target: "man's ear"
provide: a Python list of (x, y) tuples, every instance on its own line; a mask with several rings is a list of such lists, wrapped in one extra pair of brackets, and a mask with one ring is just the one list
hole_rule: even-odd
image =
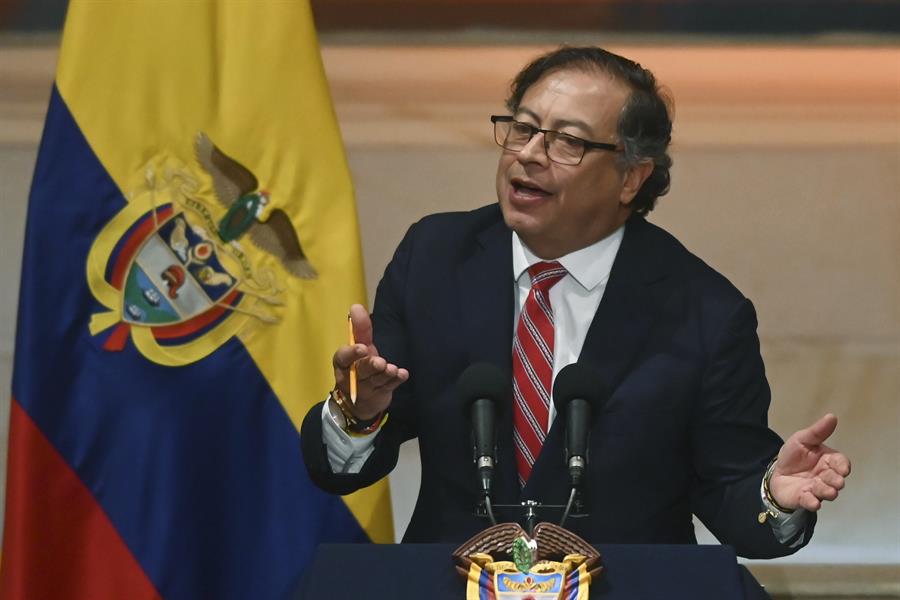
[(654, 167), (652, 160), (648, 159), (625, 169), (623, 187), (620, 196), (620, 202), (624, 205), (629, 205), (640, 189), (644, 182), (652, 172)]

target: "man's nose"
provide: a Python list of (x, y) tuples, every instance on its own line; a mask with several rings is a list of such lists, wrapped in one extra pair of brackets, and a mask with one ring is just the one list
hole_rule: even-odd
[(518, 154), (519, 161), (524, 163), (535, 162), (545, 164), (549, 161), (546, 150), (546, 145), (545, 134), (542, 132), (536, 132)]

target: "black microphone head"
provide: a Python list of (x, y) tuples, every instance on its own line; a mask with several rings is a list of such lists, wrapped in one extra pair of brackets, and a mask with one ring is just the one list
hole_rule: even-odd
[(593, 368), (583, 363), (572, 363), (563, 368), (557, 375), (553, 387), (553, 400), (558, 413), (564, 414), (567, 404), (575, 398), (586, 400), (594, 411), (599, 410), (608, 399), (610, 394), (600, 374)]
[(472, 403), (476, 400), (486, 398), (494, 401), (498, 408), (506, 405), (511, 397), (511, 380), (510, 376), (494, 365), (487, 363), (477, 363), (466, 368), (457, 380), (457, 391), (465, 409), (468, 412)]
[(497, 409), (508, 403), (511, 396), (511, 378), (495, 366), (487, 363), (477, 363), (468, 367), (457, 380), (457, 390), (463, 407), (472, 424), (472, 431), (474, 458), (478, 469), (481, 491), (487, 502), (491, 494), (493, 469), (496, 458), (495, 438), (497, 434), (495, 430)]

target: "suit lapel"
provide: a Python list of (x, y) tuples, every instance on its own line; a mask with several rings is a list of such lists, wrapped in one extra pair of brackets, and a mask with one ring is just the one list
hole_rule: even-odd
[[(479, 233), (471, 253), (461, 264), (458, 274), (458, 290), (469, 364), (487, 362), (498, 367), (511, 378), (511, 358), (514, 298), (511, 232), (500, 218)], [(494, 481), (494, 498), (497, 503), (517, 502), (519, 493), (512, 442), (512, 407), (510, 398), (498, 410), (497, 429), (498, 461)]]
[[(653, 284), (665, 278), (667, 271), (666, 258), (655, 251), (655, 237), (651, 227), (641, 217), (632, 217), (627, 224), (621, 247), (616, 257), (604, 295), (590, 326), (578, 362), (587, 362), (602, 375), (603, 382), (612, 394), (618, 387), (650, 334), (659, 314), (659, 306), (652, 291)], [(522, 496), (546, 503), (563, 503), (568, 493), (568, 481), (564, 464), (565, 442), (565, 423), (563, 418), (555, 418)]]
[(460, 267), (458, 289), (470, 363), (487, 362), (509, 372), (511, 368), (513, 297), (511, 233), (501, 220), (493, 224), (476, 236), (477, 245)]
[(604, 295), (589, 329), (579, 360), (589, 363), (602, 374), (605, 383), (611, 394), (618, 387), (639, 351), (643, 348), (659, 314), (659, 304), (653, 286), (668, 275), (666, 258), (655, 251), (655, 235), (643, 218), (634, 217), (628, 222), (622, 244), (613, 266)]

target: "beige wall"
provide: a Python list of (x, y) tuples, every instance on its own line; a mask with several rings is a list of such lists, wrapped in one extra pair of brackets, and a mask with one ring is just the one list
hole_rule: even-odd
[[(785, 46), (641, 45), (613, 47), (654, 69), (676, 96), (673, 188), (650, 217), (727, 276), (755, 302), (774, 400), (771, 421), (784, 436), (831, 410), (841, 420), (833, 443), (850, 454), (858, 466), (842, 499), (824, 509), (814, 545), (788, 560), (812, 562), (900, 562), (900, 182), (900, 50), (880, 47)], [(487, 115), (499, 111), (508, 77), (538, 48), (473, 46), (361, 47), (325, 47), (325, 55), (357, 189), (370, 295), (393, 248), (409, 223), (428, 212), (471, 208), (493, 201), (493, 176), (497, 152), (490, 139)], [(392, 479), (399, 514), (409, 510), (418, 478), (415, 448), (406, 449), (402, 474)]]
[[(660, 44), (618, 41), (612, 47), (652, 68), (676, 98), (673, 188), (651, 217), (734, 282), (757, 304), (764, 353), (775, 398), (770, 421), (783, 436), (830, 410), (841, 419), (833, 443), (850, 454), (856, 466), (848, 488), (836, 504), (825, 506), (813, 545), (787, 561), (900, 563), (900, 152), (900, 47), (887, 45), (759, 45), (680, 42)], [(501, 110), (506, 81), (539, 47), (430, 41), (405, 46), (340, 38), (324, 44), (324, 56), (357, 190), (369, 296), (395, 245), (410, 222), (432, 211), (472, 208), (493, 201), (493, 175), (497, 152), (490, 139), (488, 115)], [(0, 265), (6, 284), (0, 290), (0, 405), (6, 409), (25, 200), (55, 55), (49, 48), (0, 48), (0, 189), (4, 218), (0, 220)], [(416, 447), (408, 446), (392, 484), (401, 532), (418, 486)]]

